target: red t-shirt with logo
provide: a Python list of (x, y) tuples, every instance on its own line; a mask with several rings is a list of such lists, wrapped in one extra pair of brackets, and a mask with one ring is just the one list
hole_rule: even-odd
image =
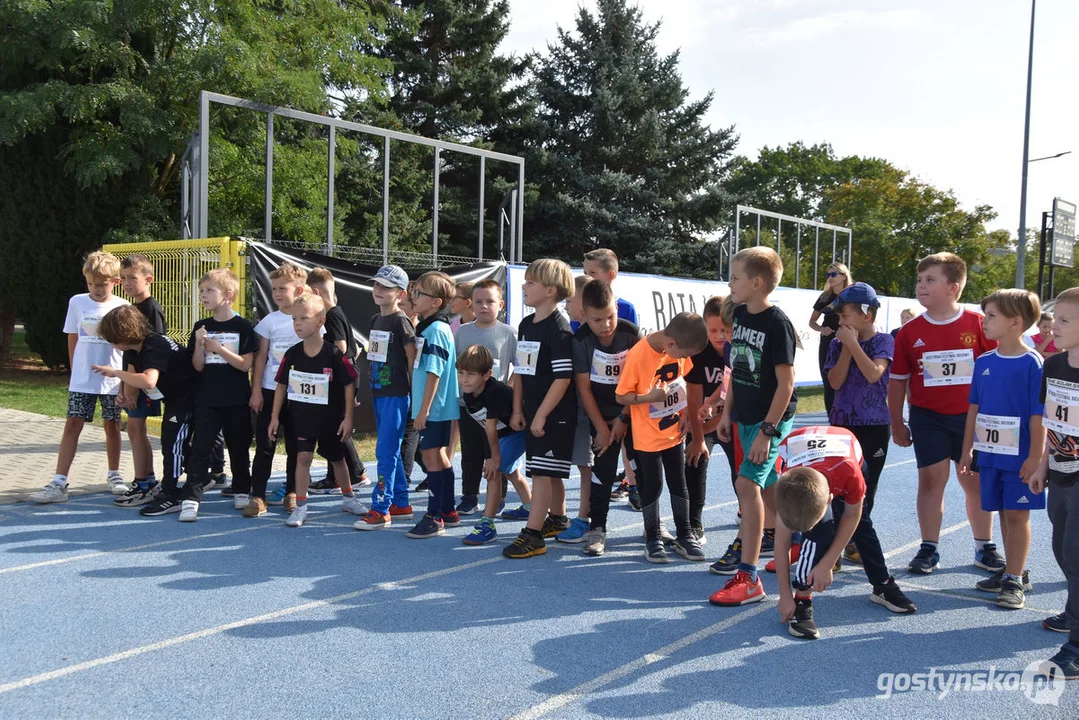
[(924, 313), (903, 326), (896, 337), (894, 358), (890, 371), (891, 379), (909, 379), (910, 403), (920, 408), (947, 415), (965, 414), (969, 407), (969, 392), (974, 370), (974, 360), (984, 353), (997, 347), (997, 343), (986, 338), (983, 331), (981, 314), (962, 308), (955, 317), (945, 322), (933, 321)]
[(810, 426), (795, 430), (786, 436), (779, 446), (779, 459), (783, 470), (798, 467), (808, 467), (818, 471), (828, 479), (830, 491), (835, 498), (842, 498), (846, 504), (853, 505), (863, 500), (866, 493), (866, 487), (861, 468), (863, 459), (862, 450), (855, 436), (847, 429), (830, 426)]

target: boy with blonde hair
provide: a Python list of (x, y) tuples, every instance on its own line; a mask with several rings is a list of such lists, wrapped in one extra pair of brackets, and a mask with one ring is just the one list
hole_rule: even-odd
[[(888, 400), (893, 440), (900, 447), (914, 446), (918, 469), (917, 510), (921, 533), (921, 547), (908, 566), (911, 573), (930, 574), (939, 564), (938, 542), (943, 514), (944, 492), (950, 473), (950, 464), (960, 461), (969, 402), (969, 390), (977, 357), (997, 346), (985, 337), (981, 316), (958, 305), (967, 277), (966, 263), (954, 253), (940, 252), (922, 259), (918, 265), (917, 298), (927, 311), (903, 326), (897, 334), (888, 390)], [(981, 509), (978, 478), (973, 475), (959, 474), (959, 482), (966, 496), (966, 509), (974, 540), (974, 565), (994, 573), (1006, 567), (992, 540), (993, 515)], [(909, 429), (902, 415), (909, 386)]]
[(514, 381), (514, 409), (510, 425), (516, 430), (526, 430), (526, 473), (533, 481), (533, 496), (528, 521), (518, 536), (502, 553), (509, 559), (522, 559), (546, 553), (545, 538), (555, 536), (569, 527), (569, 521), (565, 513), (565, 481), (569, 476), (572, 464), (572, 439), (576, 426), (576, 395), (572, 388), (572, 335), (568, 321), (558, 309), (558, 303), (572, 296), (574, 288), (573, 274), (567, 264), (557, 259), (539, 259), (526, 268), (523, 290), (523, 303), (535, 309), (534, 313), (523, 318), (519, 326)]
[(127, 301), (112, 294), (114, 287), (119, 283), (120, 261), (110, 253), (99, 251), (90, 254), (85, 261), (82, 270), (89, 291), (70, 297), (64, 328), (68, 338), (70, 376), (67, 416), (59, 449), (54, 477), (44, 488), (28, 496), (35, 503), (58, 503), (68, 501), (68, 474), (77, 449), (79, 436), (85, 423), (93, 421), (96, 407), (100, 403), (105, 431), (108, 468), (107, 482), (113, 495), (125, 495), (129, 489), (119, 472), (120, 448), (120, 409), (116, 402), (116, 395), (121, 384), (116, 378), (93, 372), (92, 366), (106, 366), (119, 370), (123, 369), (122, 354), (97, 334), (98, 325), (103, 317), (114, 308), (127, 305)]

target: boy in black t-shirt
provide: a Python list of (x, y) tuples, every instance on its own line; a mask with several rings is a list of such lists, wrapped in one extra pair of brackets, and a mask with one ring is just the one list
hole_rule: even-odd
[[(324, 339), (337, 347), (350, 362), (355, 366), (359, 358), (359, 348), (350, 322), (342, 309), (337, 304), (335, 289), (335, 280), (331, 272), (326, 268), (318, 267), (309, 272), (307, 283), (313, 293), (321, 298), (325, 304), (327, 310)], [(364, 486), (371, 482), (366, 476), (364, 463), (359, 457), (354, 443), (349, 438), (345, 443), (346, 460), (349, 470), (351, 483), (354, 488)], [(311, 484), (310, 491), (314, 494), (331, 494), (337, 492), (337, 484), (332, 465), (328, 465), (325, 479)]]
[(197, 517), (198, 507), (208, 480), (214, 449), (219, 434), (223, 434), (228, 450), (233, 476), (233, 508), (244, 511), (245, 517), (265, 513), (265, 502), (259, 497), (249, 502), (262, 510), (252, 515), (248, 510), (251, 479), (249, 453), (253, 434), (249, 407), (250, 387), (248, 378), (258, 347), (258, 339), (250, 322), (233, 311), (232, 304), (239, 290), (238, 280), (231, 270), (222, 268), (207, 272), (199, 282), (200, 303), (213, 315), (195, 323), (188, 345), (194, 369), (200, 374), (201, 381), (194, 399), (194, 435), (187, 482), (184, 487), (183, 498), (188, 514)]
[(319, 297), (308, 293), (294, 300), (292, 313), (294, 331), (301, 341), (285, 352), (276, 376), (277, 386), (268, 432), (269, 438), (275, 442), (282, 409), (288, 401), (291, 420), (285, 431), (294, 433), (293, 446), (296, 452), (296, 505), (285, 522), (288, 527), (301, 527), (307, 516), (311, 466), (315, 449), (334, 466), (343, 497), (342, 511), (364, 516), (368, 509), (356, 498), (350, 483), (345, 457), (345, 444), (351, 442), (356, 370), (336, 346), (329, 344), (320, 335), (326, 316), (325, 304)]
[[(525, 431), (515, 431), (510, 425), (513, 409), (513, 388), (493, 377), (494, 357), (487, 347), (477, 344), (467, 347), (459, 356), (456, 364), (465, 410), (472, 420), (461, 418), (462, 423), (476, 422), (485, 432), (485, 441), (479, 449), (469, 448), (469, 451), (488, 456), (483, 464), (483, 474), (487, 482), (487, 493), (483, 515), (471, 533), (462, 540), (465, 545), (480, 545), (493, 541), (497, 536), (494, 520), (502, 500), (503, 475), (507, 477), (522, 497), (527, 497), (528, 489), (519, 471), (521, 457), (525, 449)], [(472, 442), (473, 435), (461, 433), (462, 443)]]
[[(115, 500), (116, 504), (123, 507), (131, 507), (129, 496), (144, 498), (157, 482), (153, 467), (153, 450), (146, 432), (146, 417), (159, 417), (161, 413), (160, 402), (150, 398), (141, 390), (130, 392), (121, 384), (117, 397), (117, 405), (126, 410), (128, 417), (127, 430), (135, 473), (135, 479), (128, 493)], [(140, 253), (124, 256), (121, 261), (120, 280), (125, 294), (130, 298), (133, 305), (146, 317), (152, 332), (164, 335), (168, 330), (165, 315), (159, 303), (152, 297), (150, 287), (153, 281), (153, 268), (148, 258)], [(126, 370), (132, 361), (133, 353), (124, 353), (123, 366)]]
[(565, 479), (569, 477), (577, 418), (576, 394), (572, 387), (572, 335), (568, 321), (558, 308), (558, 304), (572, 295), (574, 287), (572, 272), (564, 262), (553, 259), (540, 259), (530, 264), (525, 273), (522, 301), (535, 309), (535, 313), (524, 318), (519, 324), (514, 383), (514, 411), (510, 425), (517, 430), (526, 430), (526, 472), (533, 480), (533, 500), (527, 525), (503, 554), (507, 558), (520, 559), (546, 553), (544, 538), (553, 537), (570, 526), (565, 513)]
[[(92, 365), (93, 371), (107, 377), (119, 378), (125, 385), (145, 391), (148, 397), (164, 401), (161, 431), (164, 476), (153, 500), (140, 509), (141, 515), (156, 516), (182, 511), (177, 485), (179, 476), (184, 472), (190, 440), (190, 422), (192, 411), (192, 399), (197, 381), (188, 352), (168, 337), (152, 332), (146, 319), (134, 306), (126, 305), (110, 311), (98, 324), (98, 335), (122, 352), (134, 352), (129, 370), (118, 370), (109, 366)], [(180, 521), (189, 520), (181, 514)]]
[[(606, 526), (613, 485), (617, 482), (618, 459), (624, 442), (630, 464), (635, 462), (628, 415), (616, 399), (616, 388), (629, 351), (642, 336), (641, 330), (632, 322), (619, 318), (617, 301), (609, 284), (604, 280), (592, 280), (583, 287), (581, 294), (581, 312), (585, 321), (573, 337), (573, 361), (574, 381), (579, 402), (587, 416), (591, 431), (592, 448), (595, 453), (589, 487), (589, 528), (583, 537), (585, 555), (598, 556), (605, 552)], [(557, 539), (564, 542), (561, 534)]]

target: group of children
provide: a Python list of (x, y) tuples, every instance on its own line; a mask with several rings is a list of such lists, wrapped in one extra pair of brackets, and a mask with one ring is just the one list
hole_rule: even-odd
[[(239, 285), (229, 269), (210, 270), (199, 282), (199, 298), (209, 316), (195, 324), (186, 348), (163, 335), (163, 314), (148, 292), (153, 269), (144, 257), (92, 253), (84, 267), (89, 293), (71, 298), (67, 321), (72, 372), (67, 423), (53, 481), (30, 498), (38, 502), (62, 502), (80, 429), (100, 403), (105, 421), (110, 484), (118, 505), (152, 516), (178, 512), (180, 521), (195, 521), (220, 437), (229, 452), (234, 506), (247, 518), (267, 513), (267, 483), (278, 437), (286, 439), (287, 471), (280, 497), (292, 528), (305, 523), (314, 451), (325, 458), (357, 530), (373, 531), (415, 518), (406, 477), (416, 447), (426, 475), (427, 509), (406, 535), (418, 539), (440, 536), (478, 508), (480, 479), (488, 485), (481, 517), (463, 543), (476, 546), (497, 540), (496, 517), (526, 521), (502, 555), (519, 560), (546, 553), (546, 539), (582, 544), (584, 555), (605, 554), (610, 501), (619, 495), (619, 460), (634, 483), (643, 517), (646, 560), (669, 563), (668, 549), (690, 561), (704, 561), (706, 476), (710, 453), (717, 443), (727, 456), (739, 509), (739, 534), (709, 570), (731, 579), (709, 599), (713, 605), (735, 606), (762, 600), (759, 558), (775, 555), (764, 569), (792, 577), (780, 585), (779, 613), (794, 637), (817, 638), (811, 591), (825, 591), (844, 558), (862, 564), (873, 589), (869, 599), (898, 614), (917, 611), (889, 571), (870, 516), (890, 441), (914, 448), (918, 469), (917, 505), (922, 543), (907, 569), (926, 575), (938, 567), (944, 489), (954, 462), (965, 495), (976, 566), (993, 574), (977, 584), (1006, 608), (1022, 608), (1031, 584), (1025, 565), (1031, 542), (1029, 511), (1045, 509), (1047, 484), (1055, 554), (1069, 581), (1068, 607), (1044, 626), (1070, 635), (1055, 661), (1069, 677), (1079, 675), (1079, 537), (1072, 505), (1079, 453), (1079, 288), (1058, 296), (1051, 340), (1061, 352), (1047, 359), (1023, 344), (1023, 332), (1042, 317), (1038, 296), (1023, 290), (997, 290), (982, 301), (983, 316), (960, 307), (966, 264), (951, 252), (931, 255), (918, 264), (917, 298), (926, 310), (892, 335), (876, 331), (879, 301), (872, 286), (853, 282), (834, 301), (839, 323), (822, 368), (835, 394), (827, 425), (792, 429), (797, 405), (793, 362), (798, 343), (790, 318), (768, 300), (784, 272), (776, 252), (755, 246), (732, 258), (728, 298), (711, 298), (700, 314), (680, 312), (664, 328), (644, 335), (632, 307), (611, 290), (619, 266), (612, 250), (590, 251), (578, 279), (562, 260), (538, 259), (526, 269), (522, 301), (533, 309), (515, 330), (497, 319), (505, 305), (499, 282), (459, 283), (435, 270), (411, 282), (403, 269), (387, 264), (373, 277), (372, 298), (380, 311), (371, 319), (366, 357), (377, 428), (377, 479), (367, 508), (353, 489), (366, 481), (351, 438), (359, 354), (352, 328), (335, 300), (333, 276), (286, 263), (270, 274), (274, 311), (254, 325), (231, 310)], [(128, 410), (136, 477), (129, 486), (118, 473), (120, 407)], [(163, 478), (156, 480), (143, 418), (160, 411)], [(577, 465), (582, 484), (577, 517), (568, 518), (565, 483)], [(463, 498), (457, 505), (452, 457), (460, 438)], [(659, 497), (668, 488), (674, 534), (660, 522)], [(992, 513), (1000, 512), (1004, 557), (993, 542)], [(504, 505), (509, 483), (522, 501), (516, 509)], [(111, 295), (120, 280), (136, 305)]]

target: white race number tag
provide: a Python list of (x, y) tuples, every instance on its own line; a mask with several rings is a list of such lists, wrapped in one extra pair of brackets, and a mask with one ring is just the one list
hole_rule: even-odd
[(594, 383), (608, 385), (617, 385), (620, 379), (621, 371), (624, 366), (628, 351), (624, 351), (614, 354), (605, 353), (597, 349), (593, 353), (590, 371), (590, 380)]
[(541, 344), (539, 341), (519, 341), (517, 345), (515, 369), (516, 374), (536, 376), (537, 367)]
[(97, 328), (102, 316), (97, 313), (89, 313), (83, 312), (80, 317), (79, 328), (79, 341), (97, 344), (108, 344), (105, 340), (99, 337), (97, 332)]
[(985, 453), (1013, 456), (1019, 456), (1020, 426), (1020, 418), (1016, 417), (990, 415), (978, 413), (976, 417), (975, 435), (972, 449)]
[(426, 341), (423, 337), (417, 336), (414, 338), (415, 354), (415, 358), (413, 364), (413, 369), (418, 369), (420, 365), (423, 349)]
[(1072, 383), (1048, 377), (1047, 381), (1045, 407), (1043, 424), (1046, 428), (1058, 433), (1073, 437), (1079, 437), (1079, 385)]
[(667, 417), (676, 414), (687, 407), (687, 396), (685, 379), (679, 377), (665, 387), (666, 394), (663, 400), (649, 404), (649, 417), (655, 419)]
[[(215, 340), (221, 344), (224, 348), (235, 354), (239, 354), (239, 333), (214, 332), (216, 333), (207, 333), (206, 338)], [(216, 353), (207, 351), (204, 358), (205, 364), (227, 364), (227, 362), (223, 357)]]
[(849, 438), (821, 433), (805, 433), (786, 438), (786, 447), (787, 467), (803, 467), (826, 457), (849, 457), (851, 449)]
[(156, 388), (151, 388), (144, 391), (147, 397), (153, 400), (164, 400), (163, 394)]
[(972, 349), (937, 351), (924, 353), (921, 358), (923, 381), (925, 387), (932, 387), (970, 384), (972, 380), (974, 367), (974, 355)]
[(288, 391), (287, 395), (288, 399), (297, 402), (320, 405), (328, 405), (328, 400), (330, 376), (326, 374), (307, 373), (291, 369), (289, 373)]
[(270, 356), (272, 364), (276, 367), (280, 365), (287, 350), (297, 343), (290, 340), (278, 340), (271, 342), (270, 349)]
[(387, 362), (387, 358), (388, 348), (391, 337), (391, 333), (387, 331), (371, 330), (369, 338), (369, 346), (367, 356), (369, 360), (383, 363)]

